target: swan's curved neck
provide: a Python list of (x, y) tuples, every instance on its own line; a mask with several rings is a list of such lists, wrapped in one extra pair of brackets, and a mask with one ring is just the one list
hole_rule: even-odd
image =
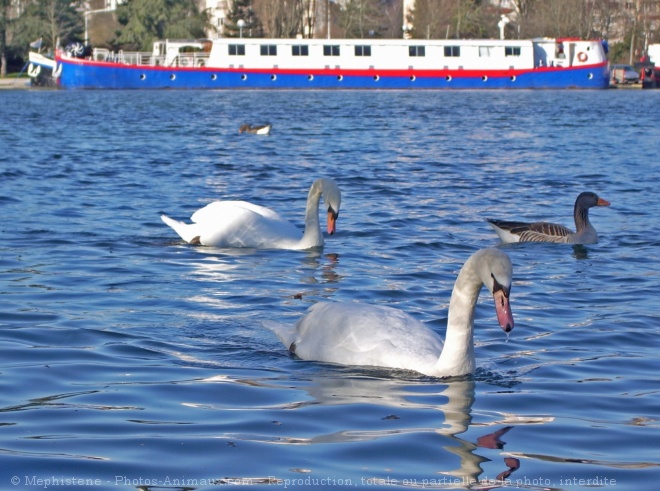
[(468, 261), (461, 270), (457, 278), (451, 297), (449, 307), (447, 327), (443, 349), (435, 368), (443, 376), (461, 375), (474, 372), (476, 364), (474, 350), (474, 316), (479, 293), (483, 284), (472, 260)]
[(315, 182), (310, 189), (308, 195), (306, 207), (305, 222), (305, 228), (301, 244), (306, 248), (314, 247), (323, 245), (324, 241), (319, 222), (319, 206), (322, 193), (322, 186), (317, 182)]

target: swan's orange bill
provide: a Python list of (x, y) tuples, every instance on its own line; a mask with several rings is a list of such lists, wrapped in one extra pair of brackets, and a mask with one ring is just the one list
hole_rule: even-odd
[(327, 233), (331, 235), (335, 233), (336, 229), (336, 216), (333, 212), (329, 210), (327, 214)]
[(493, 293), (498, 321), (503, 330), (508, 333), (514, 328), (514, 322), (513, 315), (510, 306), (508, 296), (505, 295), (504, 290), (499, 290)]
[(597, 204), (595, 205), (600, 206), (610, 206), (610, 202), (602, 198), (598, 198)]

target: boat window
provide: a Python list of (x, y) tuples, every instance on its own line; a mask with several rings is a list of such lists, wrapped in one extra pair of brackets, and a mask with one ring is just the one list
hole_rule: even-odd
[(491, 47), (487, 46), (479, 46), (479, 57), (490, 57), (491, 55)]
[(339, 56), (340, 52), (339, 45), (324, 45), (323, 48), (323, 52), (324, 56)]
[(505, 47), (505, 56), (521, 56), (521, 47), (513, 46), (509, 46)]
[(245, 45), (232, 44), (228, 44), (228, 53), (233, 56), (238, 55), (244, 56), (245, 54)]
[(425, 46), (409, 46), (409, 56), (412, 57), (425, 57)]
[(293, 45), (292, 48), (292, 55), (295, 56), (308, 56), (309, 54), (309, 47), (306, 45)]
[(365, 45), (356, 45), (355, 48), (355, 56), (371, 56), (371, 46)]
[(445, 46), (444, 49), (444, 56), (447, 57), (460, 57), (460, 46)]
[(277, 54), (277, 46), (275, 45), (262, 45), (261, 44), (260, 49), (261, 56), (276, 56)]

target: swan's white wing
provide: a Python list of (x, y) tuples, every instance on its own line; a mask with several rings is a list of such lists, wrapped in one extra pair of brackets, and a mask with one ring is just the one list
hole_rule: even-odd
[(367, 305), (356, 303), (326, 303), (322, 302), (311, 307), (296, 325), (296, 334), (293, 346), (288, 346), (299, 358), (351, 365), (379, 366), (415, 370), (423, 373), (437, 362), (442, 349), (442, 342), (439, 336), (419, 321), (399, 310), (388, 307)]
[(289, 248), (301, 239), (303, 233), (288, 221), (272, 210), (258, 205), (242, 201), (220, 201), (211, 203), (193, 214), (191, 219), (196, 225), (200, 238), (199, 242), (204, 245), (219, 247)]
[(197, 211), (191, 216), (191, 220), (196, 223), (206, 223), (214, 221), (220, 216), (226, 215), (228, 216), (245, 211), (249, 211), (272, 220), (285, 222), (290, 225), (290, 223), (279, 214), (271, 209), (245, 201), (216, 201), (210, 203)]

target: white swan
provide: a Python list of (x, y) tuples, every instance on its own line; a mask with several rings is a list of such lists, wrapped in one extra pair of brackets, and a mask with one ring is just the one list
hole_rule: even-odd
[(596, 244), (598, 240), (598, 234), (589, 220), (589, 208), (596, 206), (610, 206), (609, 202), (592, 192), (583, 192), (577, 197), (574, 207), (574, 219), (576, 227), (575, 232), (562, 225), (545, 222), (537, 222), (531, 223), (515, 221), (493, 220), (487, 220), (504, 243), (525, 242), (543, 242), (577, 244)]
[(303, 233), (295, 226), (271, 209), (243, 201), (216, 201), (195, 212), (191, 218), (193, 223), (187, 224), (162, 215), (161, 219), (178, 233), (180, 237), (188, 243), (227, 248), (293, 249), (297, 250), (323, 246), (324, 241), (319, 222), (319, 203), (322, 195), (327, 206), (327, 233), (334, 234), (341, 201), (341, 195), (338, 187), (332, 179), (320, 178), (313, 183), (308, 194), (305, 219), (305, 229)]
[(423, 374), (436, 377), (458, 376), (475, 373), (475, 361), (473, 333), (475, 308), (481, 288), (484, 283), (494, 297), (498, 320), (503, 330), (508, 333), (513, 329), (514, 323), (509, 301), (512, 273), (512, 263), (505, 253), (496, 249), (483, 249), (473, 254), (466, 262), (459, 273), (451, 296), (444, 347), (441, 337), (425, 325), (402, 311), (389, 307), (350, 303), (321, 302), (310, 307), (305, 314), (293, 327), (267, 324), (277, 335), (290, 352), (303, 359), (350, 365), (377, 366), (413, 370)]

